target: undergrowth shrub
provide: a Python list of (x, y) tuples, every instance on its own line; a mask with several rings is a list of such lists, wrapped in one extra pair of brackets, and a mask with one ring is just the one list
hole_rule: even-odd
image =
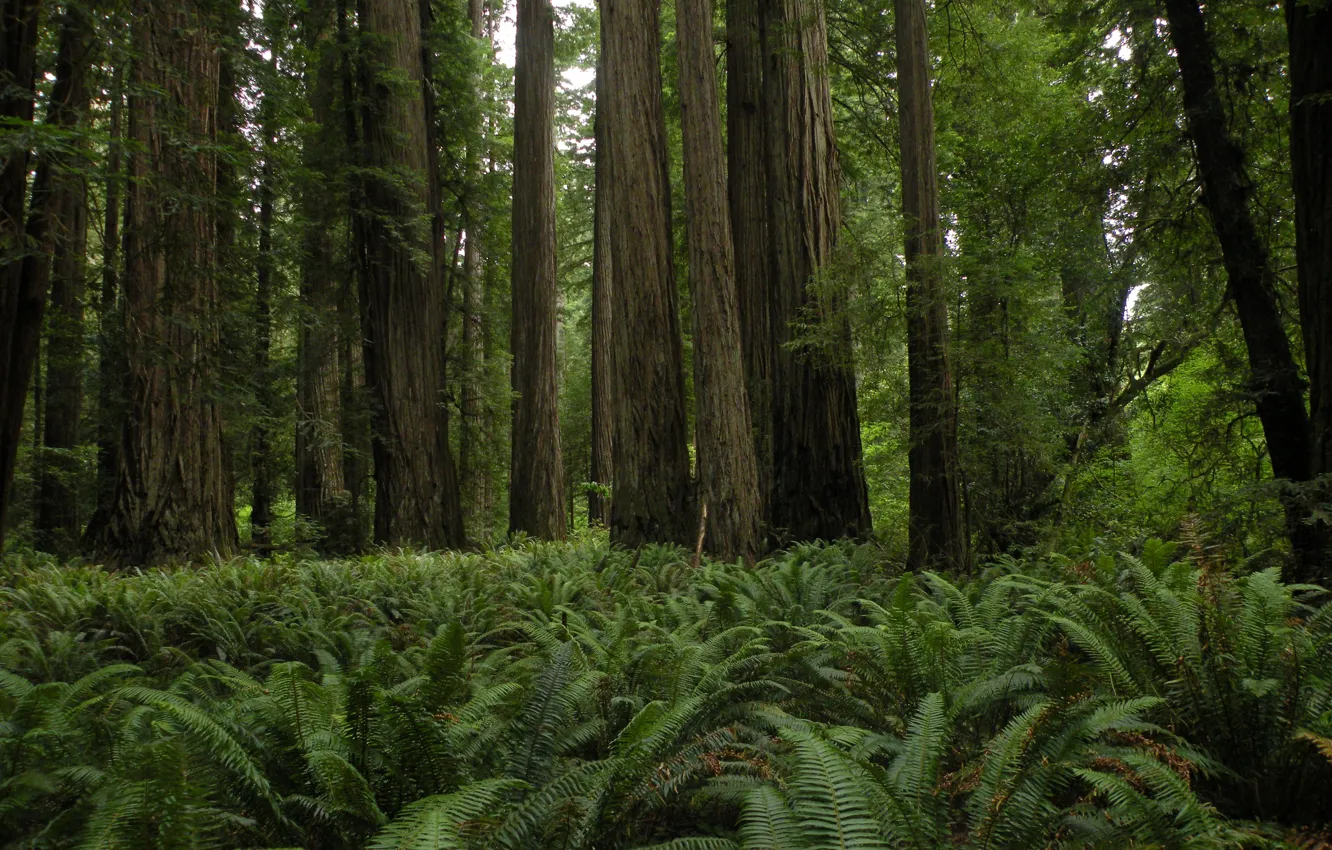
[(1293, 826), (1325, 820), (1332, 759), (1331, 612), (1318, 588), (1285, 586), (1275, 572), (1229, 567), (1196, 545), (1177, 558), (1172, 546), (1150, 542), (1140, 554), (1087, 562), (999, 560), (975, 578), (900, 574), (869, 545), (803, 545), (750, 568), (706, 562), (671, 546), (623, 552), (590, 535), (565, 544), (520, 543), (475, 554), (383, 553), (348, 561), (236, 560), (198, 569), (116, 574), (29, 557), (8, 558), (0, 570), (0, 847), (598, 848), (790, 850), (834, 848), (1279, 846)]

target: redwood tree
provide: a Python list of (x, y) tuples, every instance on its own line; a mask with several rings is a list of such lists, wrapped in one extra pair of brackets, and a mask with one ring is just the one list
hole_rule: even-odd
[(434, 138), (422, 43), (422, 7), (414, 0), (360, 0), (359, 15), (365, 53), (362, 124), (364, 261), (361, 298), (366, 379), (373, 399), (373, 451), (376, 487), (375, 539), (389, 545), (418, 544), (436, 548), (461, 545), (464, 539), (457, 482), (448, 439), (444, 346), (446, 307), (440, 273)]
[(684, 375), (672, 251), (668, 151), (661, 83), (659, 9), (656, 0), (604, 0), (602, 57), (606, 74), (606, 117), (609, 137), (612, 249), (614, 258), (614, 386), (615, 428), (611, 539), (628, 547), (655, 541), (689, 542), (694, 527), (686, 428)]
[[(590, 481), (595, 485), (610, 486), (613, 480), (614, 414), (613, 393), (613, 271), (609, 173), (607, 99), (604, 62), (599, 56), (596, 71), (596, 110), (594, 121), (595, 146), (593, 264), (591, 317), (591, 448)], [(588, 521), (610, 525), (610, 500), (600, 488), (595, 486), (588, 493)]]
[[(864, 474), (850, 327), (843, 296), (822, 278), (832, 259), (840, 225), (839, 181), (829, 82), (826, 24), (822, 0), (780, 0), (763, 5), (764, 106), (766, 198), (772, 295), (770, 299), (773, 360), (773, 488), (769, 512), (774, 532), (794, 540), (829, 539), (866, 532), (871, 525)], [(794, 331), (798, 322), (811, 330), (803, 335)]]
[(554, 11), (549, 0), (518, 0), (516, 46), (512, 231), (512, 319), (511, 334), (513, 406), (509, 503), (511, 531), (522, 531), (541, 539), (563, 539), (566, 530), (563, 464), (561, 456), (557, 375), (558, 285), (556, 259), (554, 156)]
[(913, 569), (964, 568), (969, 562), (969, 547), (962, 520), (959, 487), (956, 408), (948, 356), (948, 319), (940, 265), (943, 257), (935, 150), (934, 112), (932, 104), (925, 0), (895, 0), (901, 178), (907, 272), (907, 300), (910, 444), (909, 449), (909, 559)]
[[(75, 551), (81, 530), (76, 481), (78, 466), (74, 453), (79, 441), (83, 396), (83, 307), (85, 291), (85, 255), (88, 218), (84, 176), (63, 163), (51, 162), (50, 192), (44, 197), (47, 237), (30, 267), (34, 273), (50, 279), (50, 306), (47, 318), (47, 366), (43, 438), (36, 522), (39, 546), (47, 551), (68, 555)], [(53, 90), (46, 121), (67, 130), (84, 122), (90, 97), (88, 81), (93, 40), (91, 23), (84, 9), (70, 3), (63, 14)]]
[(698, 497), (706, 513), (707, 550), (729, 560), (741, 558), (751, 561), (758, 555), (762, 509), (741, 346), (720, 114), (715, 70), (711, 0), (676, 0), (690, 285), (694, 332)]
[(231, 476), (224, 463), (221, 418), (216, 402), (220, 296), (214, 238), (218, 212), (216, 147), (221, 34), (205, 3), (151, 0), (137, 7), (131, 26), (136, 53), (129, 104), (129, 161), (123, 293), (129, 412), (122, 433), (114, 492), (96, 541), (98, 555), (109, 563), (149, 563), (233, 552), (237, 542)]

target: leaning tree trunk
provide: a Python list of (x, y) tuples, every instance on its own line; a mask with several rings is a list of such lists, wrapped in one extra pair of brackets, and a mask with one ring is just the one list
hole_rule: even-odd
[(909, 452), (909, 550), (912, 569), (965, 568), (969, 563), (969, 548), (963, 526), (960, 499), (956, 409), (947, 350), (948, 322), (941, 269), (943, 254), (937, 175), (925, 0), (895, 0), (901, 169), (907, 274), (907, 303), (910, 443)]
[(557, 376), (557, 292), (553, 123), (554, 119), (554, 11), (548, 0), (518, 0), (516, 49), (512, 247), (512, 320), (511, 335), (513, 403), (510, 492), (510, 531), (521, 531), (542, 539), (563, 539), (566, 529), (564, 480), (560, 441)]
[(610, 521), (610, 500), (601, 488), (611, 486), (613, 479), (614, 414), (613, 391), (613, 274), (607, 121), (607, 97), (604, 62), (599, 56), (596, 71), (596, 112), (594, 118), (595, 160), (593, 263), (591, 321), (591, 459), (589, 479), (594, 486), (588, 492), (588, 520), (607, 526)]
[(238, 545), (231, 482), (224, 462), (221, 418), (216, 402), (215, 364), (219, 356), (219, 295), (215, 237), (220, 33), (200, 3), (153, 0), (138, 7), (132, 25), (136, 56), (129, 110), (130, 156), (125, 271), (123, 285), (129, 400), (113, 497), (96, 546), (99, 557), (110, 564), (140, 564), (231, 553)]
[(604, 0), (602, 58), (606, 75), (611, 201), (612, 253), (614, 257), (614, 404), (616, 411), (611, 529), (613, 540), (629, 547), (655, 541), (691, 542), (692, 511), (682, 351), (673, 264), (668, 151), (661, 83), (659, 10), (656, 0)]
[[(1183, 103), (1189, 134), (1193, 142), (1204, 197), (1220, 247), (1248, 354), (1251, 387), (1275, 477), (1303, 483), (1312, 478), (1310, 424), (1303, 397), (1303, 383), (1288, 341), (1276, 295), (1276, 277), (1266, 242), (1261, 238), (1252, 213), (1253, 185), (1247, 173), (1243, 148), (1230, 132), (1215, 73), (1215, 55), (1197, 0), (1166, 0), (1167, 16), (1183, 84)], [(1284, 497), (1287, 525), (1298, 563), (1298, 579), (1312, 578), (1321, 568), (1321, 536), (1315, 527), (1305, 522), (1307, 514), (1295, 496)]]
[[(81, 531), (78, 500), (79, 465), (74, 455), (79, 439), (83, 394), (83, 313), (87, 219), (86, 186), (82, 175), (71, 169), (57, 168), (53, 174), (50, 194), (46, 199), (51, 256), (40, 259), (51, 280), (50, 309), (47, 319), (47, 356), (46, 399), (37, 504), (36, 527), (39, 548), (68, 557), (76, 551)], [(88, 82), (93, 29), (84, 11), (72, 4), (67, 7), (62, 26), (48, 123), (68, 129), (82, 123), (91, 97)]]
[(345, 141), (337, 125), (334, 108), (334, 91), (338, 70), (338, 45), (332, 40), (331, 8), (320, 12), (330, 18), (320, 23), (310, 48), (312, 53), (309, 94), (313, 131), (304, 148), (305, 165), (312, 177), (304, 183), (299, 194), (307, 224), (302, 239), (300, 298), (302, 317), (297, 343), (295, 463), (296, 469), (295, 499), (297, 512), (329, 531), (337, 499), (345, 492), (342, 462), (339, 391), (341, 354), (339, 335), (338, 296), (335, 230), (344, 210), (336, 181)]
[(764, 163), (763, 74), (760, 0), (728, 0), (726, 9), (727, 65), (727, 153), (729, 201), (738, 307), (760, 497), (765, 515), (771, 495), (773, 470), (772, 439), (773, 426), (771, 386), (774, 356), (770, 305), (774, 296), (767, 236), (767, 208)]
[[(46, 294), (45, 283), (24, 274), (25, 256), (30, 249), (25, 214), (31, 153), (26, 147), (0, 152), (5, 157), (0, 164), (0, 379), (0, 546), (3, 542), (29, 383), (38, 349)], [(0, 107), (0, 120), (19, 126), (34, 120), (36, 52), (41, 0), (0, 0)]]
[[(838, 173), (828, 72), (826, 25), (822, 0), (783, 0), (763, 6), (765, 160), (770, 268), (772, 276), (771, 321), (773, 340), (773, 489), (769, 512), (774, 532), (793, 540), (828, 539), (868, 532), (871, 525), (863, 467), (851, 335), (844, 297), (820, 278), (832, 260), (840, 223)], [(813, 326), (807, 337), (795, 332), (795, 325)]]
[[(1285, 0), (1290, 53), (1290, 98), (1292, 175), (1295, 200), (1297, 270), (1301, 319), (1309, 380), (1312, 436), (1311, 475), (1318, 476), (1332, 474), (1332, 6), (1325, 2), (1319, 5), (1303, 0)], [(1320, 564), (1321, 569), (1304, 577), (1326, 583), (1330, 570)], [(1318, 495), (1325, 502), (1329, 495), (1325, 486)]]
[(448, 438), (443, 338), (446, 315), (434, 237), (435, 223), (432, 115), (427, 107), (421, 33), (421, 9), (415, 0), (361, 0), (358, 18), (373, 54), (366, 57), (362, 137), (365, 249), (364, 285), (361, 297), (366, 378), (373, 398), (373, 451), (376, 483), (375, 538), (389, 545), (419, 544), (437, 548), (462, 545), (463, 533), (458, 491)]
[(742, 352), (720, 115), (715, 67), (711, 0), (676, 0), (690, 285), (693, 306), (698, 497), (706, 516), (706, 549), (727, 560), (742, 558), (751, 563), (759, 553), (762, 509)]

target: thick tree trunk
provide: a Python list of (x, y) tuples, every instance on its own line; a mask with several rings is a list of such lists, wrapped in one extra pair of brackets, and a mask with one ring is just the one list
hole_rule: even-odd
[[(1166, 0), (1167, 19), (1181, 74), (1185, 115), (1195, 151), (1204, 197), (1219, 244), (1248, 353), (1250, 387), (1264, 432), (1274, 476), (1293, 482), (1306, 482), (1312, 477), (1310, 426), (1303, 396), (1303, 383), (1288, 341), (1276, 295), (1276, 279), (1267, 245), (1260, 236), (1252, 214), (1253, 185), (1246, 171), (1245, 152), (1229, 129), (1215, 73), (1215, 55), (1197, 0)], [(1322, 546), (1317, 528), (1305, 522), (1307, 513), (1294, 497), (1285, 498), (1288, 528), (1299, 565), (1297, 578), (1309, 577), (1320, 568)]]
[(611, 530), (614, 541), (630, 547), (660, 540), (690, 544), (694, 524), (686, 427), (684, 377), (672, 249), (668, 152), (661, 84), (659, 10), (656, 0), (604, 0), (602, 58), (607, 77), (612, 234), (614, 265), (614, 402), (616, 413)]
[[(74, 453), (79, 442), (83, 395), (83, 302), (84, 298), (87, 219), (86, 185), (80, 173), (57, 167), (47, 199), (51, 256), (47, 261), (51, 282), (50, 310), (47, 317), (47, 360), (46, 393), (36, 521), (38, 546), (66, 557), (76, 552), (81, 530), (78, 500), (78, 464)], [(91, 26), (84, 12), (73, 4), (67, 8), (61, 28), (55, 83), (47, 123), (70, 128), (83, 122), (90, 98), (88, 80), (92, 39)]]
[(759, 553), (762, 508), (741, 343), (719, 103), (715, 67), (711, 0), (676, 0), (690, 285), (693, 305), (698, 499), (706, 509), (706, 549), (727, 560), (742, 558), (751, 563)]
[(143, 564), (234, 552), (237, 540), (231, 482), (224, 463), (221, 421), (213, 376), (219, 345), (219, 290), (214, 246), (218, 165), (214, 151), (218, 129), (219, 55), (216, 24), (198, 4), (154, 0), (138, 8), (132, 24), (135, 53), (128, 139), (131, 143), (124, 284), (126, 349), (129, 378), (129, 411), (122, 436), (115, 492), (96, 546), (99, 557), (111, 564)]
[[(32, 249), (25, 213), (31, 152), (26, 149), (7, 151), (0, 165), (0, 390), (0, 547), (3, 543), (28, 389), (39, 345), (43, 313), (47, 294), (45, 284), (25, 275), (26, 256)], [(0, 0), (0, 107), (0, 119), (20, 125), (34, 119), (36, 53), (41, 0)]]
[[(595, 485), (610, 487), (613, 481), (614, 413), (613, 388), (614, 379), (613, 360), (613, 301), (612, 215), (610, 201), (606, 74), (603, 60), (599, 57), (596, 73), (595, 166), (592, 302), (591, 311), (591, 459), (589, 480)], [(588, 493), (588, 521), (610, 526), (611, 499), (594, 486)]]
[(331, 37), (331, 19), (318, 24), (312, 41), (313, 61), (308, 73), (313, 132), (304, 149), (305, 163), (313, 177), (302, 187), (301, 200), (307, 225), (303, 238), (300, 296), (302, 319), (298, 336), (295, 453), (296, 476), (295, 499), (297, 512), (328, 530), (337, 498), (345, 491), (343, 478), (339, 387), (342, 344), (339, 335), (336, 247), (333, 235), (342, 211), (336, 178), (345, 140), (335, 123), (334, 92), (338, 69), (338, 50)]
[[(1290, 98), (1292, 174), (1295, 198), (1296, 252), (1301, 320), (1309, 380), (1312, 440), (1311, 472), (1315, 477), (1332, 474), (1332, 5), (1301, 0), (1285, 0), (1290, 52)], [(1326, 583), (1331, 571), (1320, 563), (1318, 574), (1308, 573), (1305, 578)], [(1328, 488), (1325, 483), (1317, 494), (1322, 501), (1328, 501)]]
[(773, 348), (771, 304), (774, 295), (767, 234), (767, 206), (764, 162), (763, 71), (760, 0), (727, 0), (727, 170), (738, 309), (760, 496), (766, 520), (773, 479), (772, 432), (772, 396)]
[[(447, 408), (443, 404), (445, 304), (439, 274), (434, 178), (431, 115), (427, 108), (421, 34), (421, 7), (413, 0), (361, 0), (358, 19), (376, 55), (367, 58), (363, 127), (366, 273), (361, 299), (366, 377), (374, 400), (375, 540), (388, 545), (419, 544), (437, 548), (462, 545), (463, 533), (456, 477), (448, 440)], [(421, 216), (429, 217), (433, 225), (422, 226)]]
[[(765, 162), (770, 268), (772, 275), (771, 322), (773, 338), (773, 489), (769, 512), (774, 532), (793, 540), (829, 539), (868, 532), (871, 526), (863, 468), (850, 328), (843, 297), (818, 278), (831, 262), (840, 224), (837, 159), (827, 64), (826, 25), (822, 0), (785, 0), (763, 6)], [(796, 334), (795, 325), (814, 326), (808, 334)]]
[(913, 569), (964, 568), (969, 564), (969, 550), (962, 519), (959, 484), (956, 409), (948, 356), (948, 315), (943, 293), (942, 268), (943, 250), (938, 193), (925, 0), (895, 0), (901, 166), (907, 273), (907, 306), (910, 414), (909, 551)]
[(516, 48), (512, 254), (512, 322), (511, 335), (513, 404), (510, 493), (510, 531), (521, 531), (542, 539), (562, 539), (565, 535), (565, 497), (558, 414), (556, 335), (558, 331), (554, 167), (554, 11), (548, 0), (518, 0)]

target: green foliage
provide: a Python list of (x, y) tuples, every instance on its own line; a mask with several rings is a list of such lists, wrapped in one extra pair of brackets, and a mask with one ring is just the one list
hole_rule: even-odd
[(117, 575), (18, 556), (5, 560), (0, 613), (0, 828), (5, 847), (668, 848), (672, 850), (1084, 846), (1261, 846), (1260, 833), (1226, 817), (1296, 822), (1319, 814), (1318, 802), (1332, 787), (1331, 611), (1310, 588), (1284, 586), (1274, 572), (1234, 573), (1199, 544), (1178, 561), (1165, 543), (1100, 563), (1000, 561), (975, 580), (896, 575), (872, 546), (803, 546), (749, 569), (707, 562), (692, 570), (688, 553), (665, 546), (624, 553), (588, 536), (569, 544), (495, 548), (479, 555), (385, 555), (341, 562), (236, 560), (204, 569)]

